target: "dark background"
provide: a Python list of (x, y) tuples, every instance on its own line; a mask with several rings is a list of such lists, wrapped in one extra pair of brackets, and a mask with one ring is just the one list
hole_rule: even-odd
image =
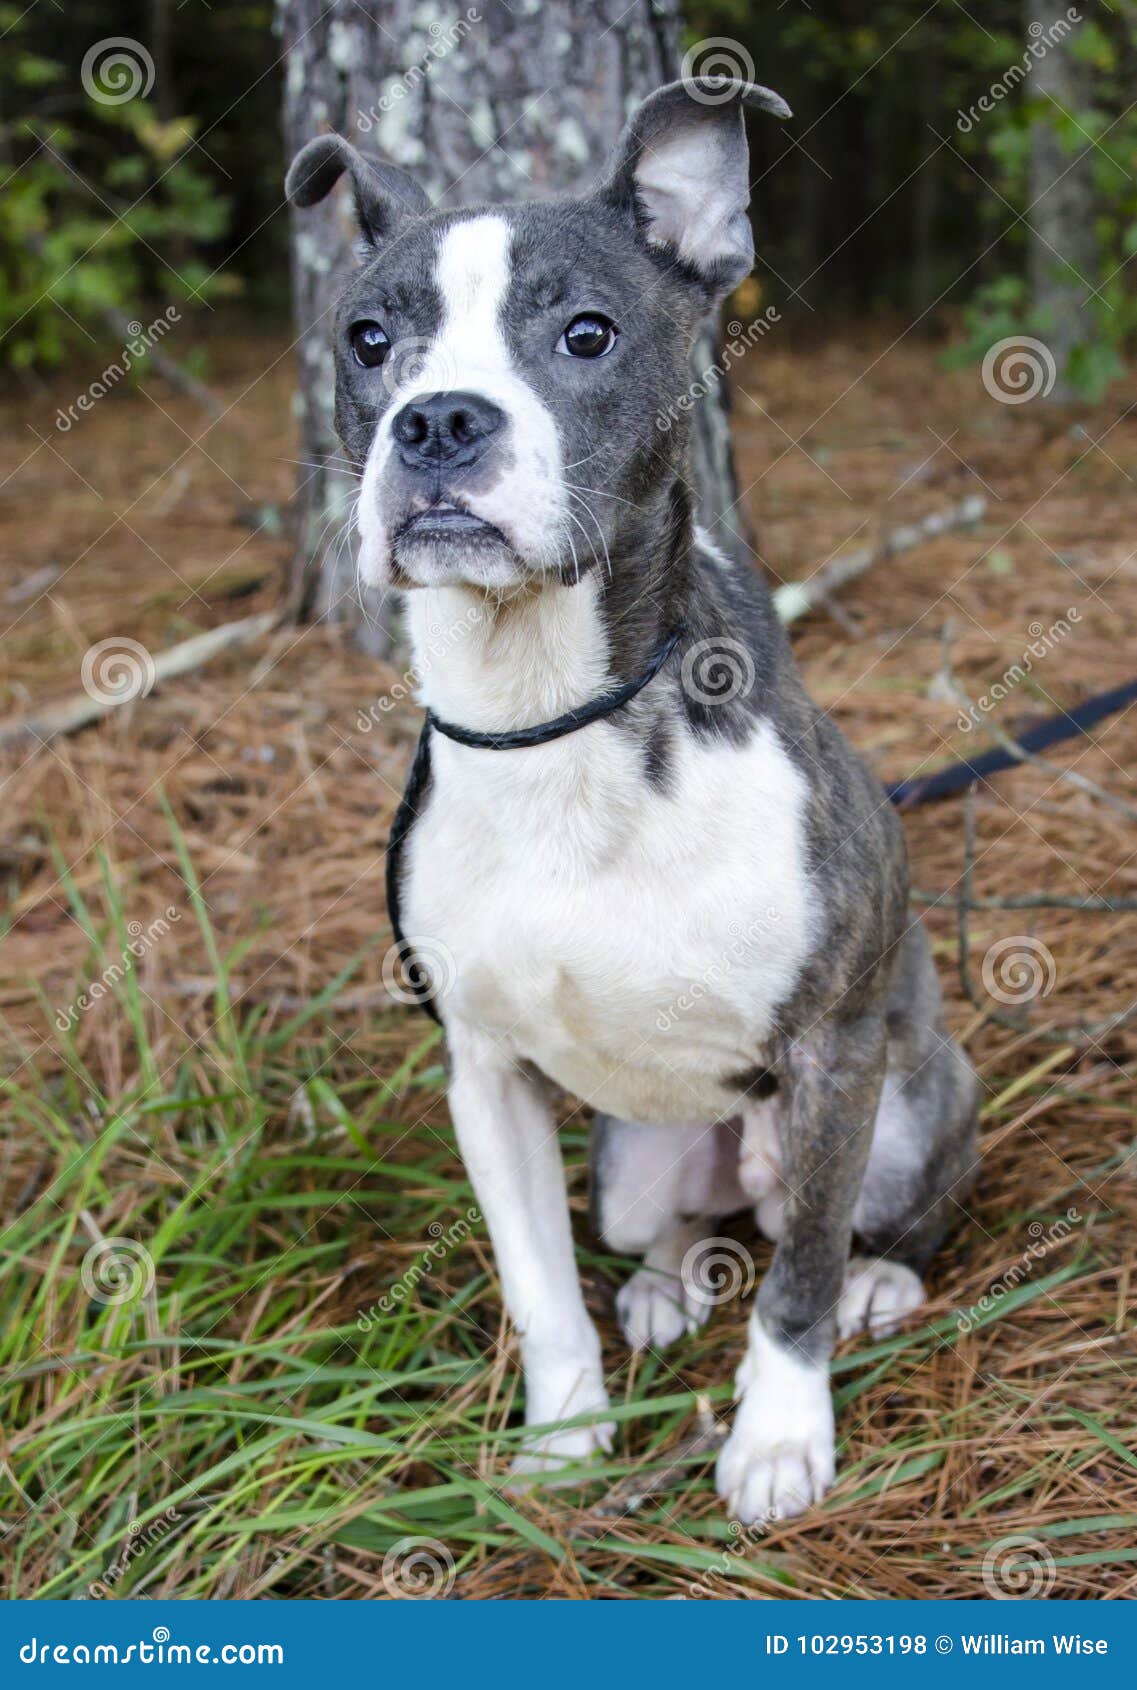
[[(977, 347), (997, 331), (1031, 328), (1026, 278), (1029, 137), (1032, 124), (1049, 124), (1072, 159), (1086, 153), (1084, 204), (1103, 296), (1094, 302), (1096, 358), (1074, 379), (1095, 398), (1132, 337), (1134, 309), (1125, 264), (1137, 242), (1136, 123), (1126, 92), (1137, 84), (1137, 14), (1131, 0), (1086, 0), (1070, 41), (1071, 82), (1064, 110), (1019, 88), (963, 134), (956, 121), (1023, 54), (1029, 22), (1049, 25), (1067, 10), (1011, 0), (864, 5), (860, 0), (788, 0), (782, 5), (729, 2), (687, 7), (688, 38), (732, 37), (751, 53), (760, 78), (790, 98), (796, 122), (761, 148), (772, 156), (756, 173), (754, 200), (767, 297), (784, 310), (919, 315), (923, 330), (943, 331), (968, 307), (967, 334)], [(201, 0), (69, 0), (65, 13), (51, 0), (27, 10), (0, 5), (6, 35), (0, 84), (3, 153), (11, 175), (1, 217), (6, 367), (41, 367), (59, 361), (76, 339), (63, 311), (87, 321), (103, 299), (132, 310), (169, 292), (161, 261), (170, 256), (211, 302), (231, 300), (263, 320), (283, 319), (288, 309), (287, 220), (283, 212), (280, 45), (269, 0), (208, 6)], [(110, 34), (134, 37), (148, 46), (157, 70), (150, 98), (113, 109), (84, 98), (78, 75), (87, 45)], [(57, 274), (123, 206), (143, 194), (134, 212), (67, 276)], [(55, 273), (50, 295), (23, 314)]]

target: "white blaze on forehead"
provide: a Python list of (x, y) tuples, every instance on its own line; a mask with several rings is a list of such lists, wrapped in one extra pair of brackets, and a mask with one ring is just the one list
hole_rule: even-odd
[(512, 362), (501, 330), (501, 313), (509, 287), (511, 231), (506, 219), (498, 215), (487, 215), (461, 221), (443, 232), (439, 244), (434, 280), (443, 304), (443, 319), (439, 334), (428, 350), (423, 366), (416, 372), (415, 387), (420, 390), (465, 390), (478, 388), (478, 377), (512, 374)]
[(445, 232), (440, 243), (436, 279), (446, 312), (444, 335), (451, 326), (482, 327), (488, 334), (497, 334), (498, 316), (509, 285), (511, 232), (507, 219), (497, 215), (486, 215), (460, 222)]

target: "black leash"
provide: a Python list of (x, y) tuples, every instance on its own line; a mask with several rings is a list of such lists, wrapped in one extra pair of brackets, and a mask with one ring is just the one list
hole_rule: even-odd
[[(973, 782), (1021, 765), (1021, 759), (1005, 748), (995, 748), (972, 759), (960, 761), (925, 776), (914, 777), (886, 788), (887, 795), (896, 806), (903, 810), (958, 794)], [(1137, 679), (1092, 697), (1074, 708), (1047, 718), (1017, 736), (1023, 750), (1034, 753), (1083, 733), (1096, 722), (1116, 712), (1137, 699)]]
[(450, 739), (468, 747), (504, 750), (544, 744), (613, 714), (641, 692), (655, 677), (672, 654), (682, 635), (684, 629), (678, 628), (668, 636), (652, 657), (646, 669), (636, 678), (599, 696), (587, 704), (575, 708), (549, 721), (513, 731), (481, 732), (443, 721), (428, 709), (426, 723)]

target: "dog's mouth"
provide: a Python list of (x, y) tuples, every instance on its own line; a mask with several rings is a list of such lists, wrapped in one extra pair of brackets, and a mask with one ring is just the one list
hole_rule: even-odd
[(461, 506), (442, 501), (413, 513), (402, 523), (395, 536), (396, 544), (407, 541), (422, 542), (458, 541), (465, 545), (482, 542), (508, 547), (508, 542), (500, 529)]
[(520, 585), (528, 573), (509, 536), (499, 526), (452, 500), (440, 498), (406, 513), (394, 529), (386, 566), (391, 585), (402, 588), (464, 584), (472, 587), (502, 591)]

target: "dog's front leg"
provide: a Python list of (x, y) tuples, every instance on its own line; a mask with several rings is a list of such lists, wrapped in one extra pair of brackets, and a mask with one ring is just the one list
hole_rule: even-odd
[[(535, 1427), (594, 1411), (598, 1418), (608, 1407), (598, 1336), (585, 1308), (576, 1267), (563, 1167), (553, 1114), (538, 1082), (525, 1075), (492, 1040), (465, 1026), (447, 1027), (452, 1066), (449, 1100), (459, 1147), (491, 1236), (507, 1309), (520, 1338), (526, 1390), (526, 1424)], [(598, 1419), (595, 1423), (539, 1435), (529, 1441), (514, 1464), (515, 1473), (547, 1471), (610, 1447), (614, 1426)]]
[(717, 1485), (733, 1516), (747, 1524), (799, 1514), (826, 1492), (835, 1473), (835, 1435), (827, 1366), (835, 1337), (836, 1313), (850, 1248), (853, 1213), (869, 1152), (885, 1064), (885, 1032), (882, 1018), (874, 1014), (851, 1021), (829, 1017), (786, 1050), (782, 1076), (790, 1099), (781, 1121), (785, 1198), (782, 1233), (751, 1317), (748, 1347), (736, 1379), (740, 1397), (733, 1428), (718, 1458)]

